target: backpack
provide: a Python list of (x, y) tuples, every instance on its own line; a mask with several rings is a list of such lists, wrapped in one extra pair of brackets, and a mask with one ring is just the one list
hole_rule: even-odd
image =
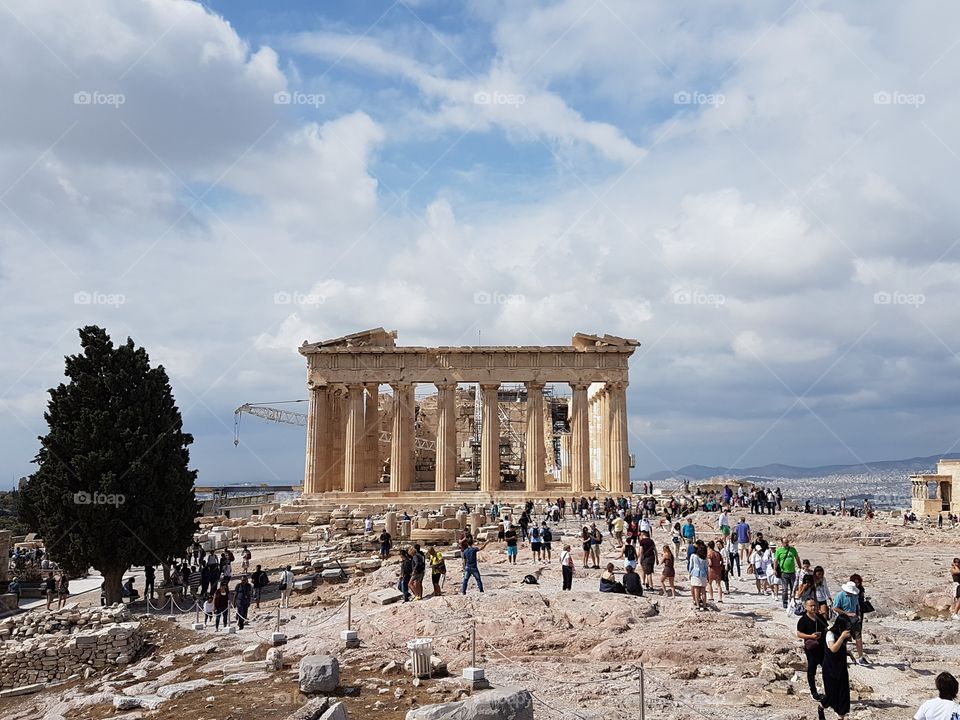
[(234, 562), (235, 558), (233, 553), (231, 552), (233, 551), (228, 550), (226, 554), (227, 554), (227, 558), (230, 563)]
[(550, 543), (552, 540), (552, 531), (548, 528), (544, 528), (541, 533), (542, 541), (545, 543)]

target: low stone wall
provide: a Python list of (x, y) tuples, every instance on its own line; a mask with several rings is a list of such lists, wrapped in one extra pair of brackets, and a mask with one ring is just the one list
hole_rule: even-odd
[(39, 636), (54, 634), (64, 635), (80, 631), (90, 631), (130, 621), (134, 618), (126, 606), (118, 605), (110, 607), (81, 609), (72, 607), (52, 611), (37, 610), (0, 620), (0, 640), (5, 641), (13, 640), (17, 641)]
[(130, 663), (143, 644), (143, 634), (140, 622), (119, 622), (110, 626), (88, 631), (84, 629), (67, 636), (54, 633), (34, 636), (22, 641), (8, 641), (0, 645), (0, 689), (63, 680), (89, 669), (98, 670), (111, 666), (121, 666)]

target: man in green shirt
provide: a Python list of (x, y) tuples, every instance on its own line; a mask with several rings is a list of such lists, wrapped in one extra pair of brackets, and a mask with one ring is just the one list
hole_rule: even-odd
[(776, 571), (780, 578), (782, 606), (789, 611), (788, 605), (794, 594), (796, 581), (796, 569), (800, 561), (797, 549), (790, 544), (790, 539), (785, 536), (776, 551), (774, 557)]

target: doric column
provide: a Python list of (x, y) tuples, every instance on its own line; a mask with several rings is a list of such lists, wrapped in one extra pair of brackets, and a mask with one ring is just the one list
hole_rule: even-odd
[(609, 420), (610, 398), (605, 386), (598, 392), (600, 422), (599, 427), (599, 443), (600, 471), (601, 483), (606, 490), (613, 492), (611, 480), (610, 459), (610, 425)]
[(480, 384), (482, 403), (481, 460), (480, 467), (480, 492), (490, 495), (500, 489), (500, 430), (498, 400), (499, 384)]
[(560, 479), (563, 484), (568, 484), (572, 486), (572, 446), (570, 433), (565, 433), (560, 436), (561, 443), (561, 458)]
[(344, 471), (344, 492), (353, 493), (359, 492), (362, 486), (364, 467), (365, 443), (365, 430), (364, 413), (365, 407), (362, 383), (348, 385), (346, 423), (345, 432)]
[(436, 440), (436, 462), (435, 491), (440, 492), (448, 492), (454, 490), (455, 484), (457, 461), (455, 399), (456, 383), (437, 383), (438, 395), (437, 401), (438, 417)]
[(610, 438), (610, 461), (611, 465), (610, 482), (611, 491), (625, 494), (630, 492), (628, 435), (626, 396), (626, 382), (615, 382), (606, 384), (610, 395), (610, 422), (609, 426)]
[(573, 391), (571, 413), (571, 476), (572, 492), (576, 494), (589, 494), (591, 490), (590, 483), (589, 442), (589, 424), (587, 391), (588, 385), (583, 383), (571, 384)]
[(364, 416), (365, 428), (365, 469), (362, 488), (375, 488), (379, 481), (380, 468), (379, 441), (380, 428), (379, 405), (379, 383), (369, 383), (364, 385), (366, 392), (366, 403)]
[(330, 427), (328, 432), (330, 437), (329, 464), (329, 471), (324, 474), (324, 486), (326, 491), (342, 491), (344, 484), (344, 462), (346, 441), (345, 432), (345, 389), (341, 387), (330, 388), (329, 396), (330, 408)]
[(327, 465), (330, 458), (324, 456), (325, 441), (329, 420), (328, 415), (327, 390), (325, 386), (318, 386), (310, 390), (309, 406), (307, 418), (307, 437), (304, 480), (303, 489), (303, 494), (314, 494), (322, 492), (322, 482), (323, 474), (328, 471)]
[(527, 395), (525, 449), (526, 465), (525, 470), (526, 492), (538, 492), (544, 490), (545, 478), (544, 416), (544, 383), (526, 382)]
[(410, 489), (414, 473), (414, 386), (410, 383), (390, 384), (394, 392), (394, 408), (391, 449), (390, 492), (404, 492)]

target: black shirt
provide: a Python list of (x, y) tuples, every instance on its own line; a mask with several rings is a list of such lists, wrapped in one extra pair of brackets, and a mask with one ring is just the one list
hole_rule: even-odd
[(825, 643), (825, 637), (827, 629), (827, 622), (822, 616), (818, 615), (812, 621), (806, 613), (798, 619), (796, 628), (798, 632), (811, 635), (817, 632), (822, 632), (819, 641), (821, 648)]
[(639, 574), (635, 572), (628, 572), (623, 574), (622, 579), (622, 583), (627, 593), (632, 595), (641, 596), (643, 595), (643, 591)]
[(517, 547), (517, 535), (516, 531), (512, 529), (505, 531), (504, 536), (508, 547)]

